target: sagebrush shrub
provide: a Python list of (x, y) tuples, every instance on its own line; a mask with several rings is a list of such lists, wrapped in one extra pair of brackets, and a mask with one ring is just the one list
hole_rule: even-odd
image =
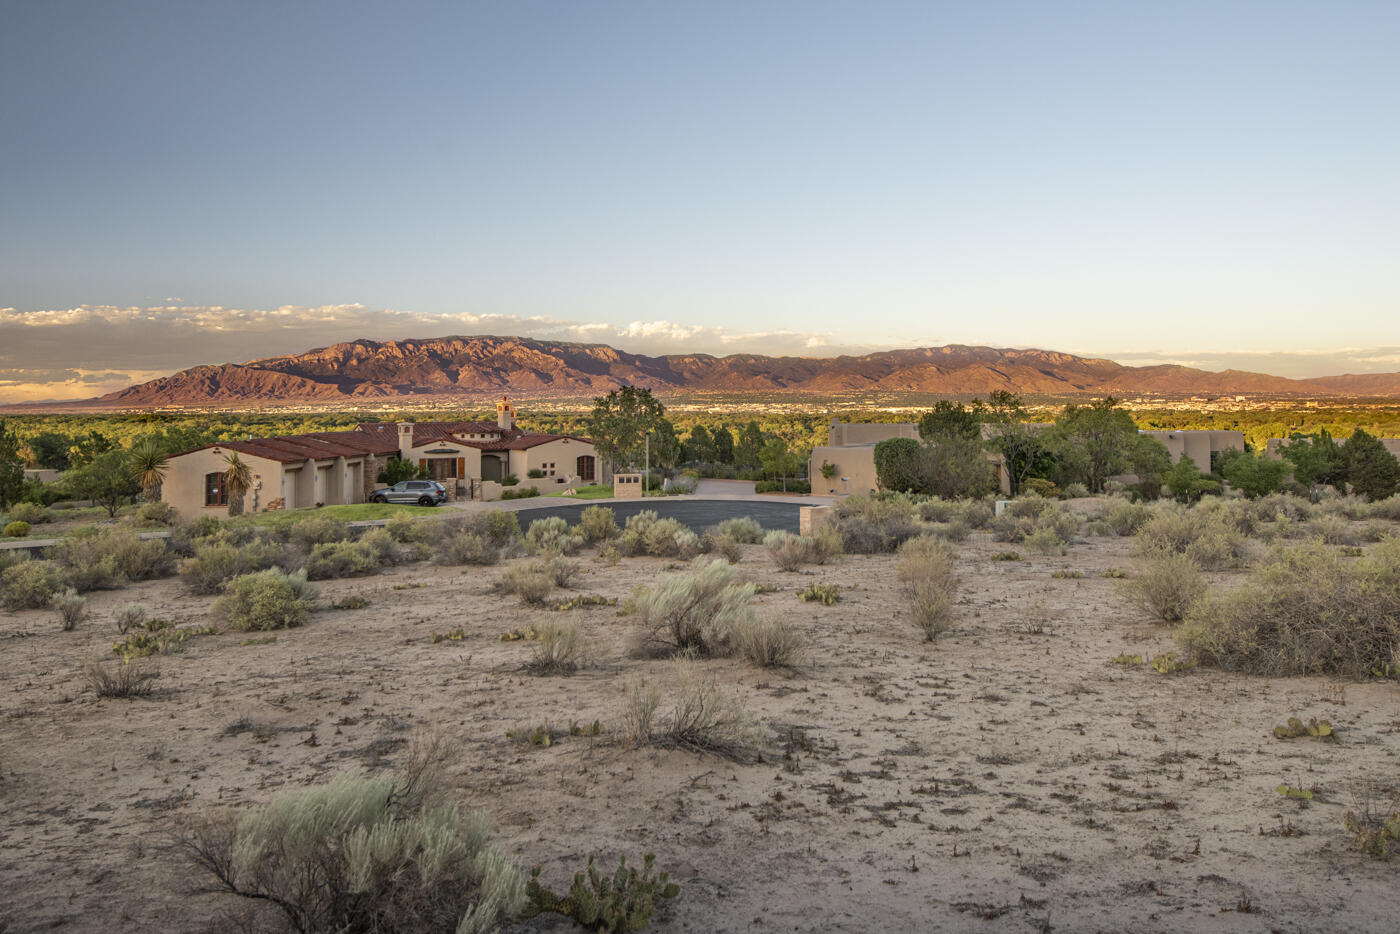
[(640, 647), (645, 651), (678, 652), (689, 651), (704, 655), (722, 655), (731, 650), (734, 630), (752, 621), (753, 611), (750, 605), (754, 586), (737, 580), (734, 570), (721, 559), (699, 559), (689, 572), (668, 575), (655, 590), (642, 588), (635, 599), (638, 617), (645, 627)]
[(342, 578), (374, 573), (379, 569), (380, 563), (374, 550), (361, 541), (338, 541), (313, 545), (303, 567), (309, 580), (321, 580)]
[(741, 544), (757, 544), (763, 540), (764, 532), (760, 524), (751, 517), (746, 516), (728, 519), (721, 522), (714, 528), (717, 535), (726, 536)]
[(952, 609), (957, 580), (954, 552), (945, 545), (927, 537), (910, 540), (901, 547), (897, 564), (897, 573), (910, 606), (914, 622), (924, 634), (927, 642), (954, 626)]
[(532, 562), (527, 564), (518, 564), (508, 568), (502, 575), (498, 586), (502, 591), (518, 596), (525, 604), (538, 605), (543, 604), (553, 586), (552, 576), (543, 562)]
[(132, 522), (135, 526), (145, 528), (154, 528), (172, 525), (176, 518), (175, 510), (169, 504), (162, 501), (142, 503), (132, 515)]
[(278, 907), (292, 929), (307, 934), (370, 932), (377, 934), (486, 934), (525, 907), (523, 875), (490, 840), (488, 822), (480, 813), (464, 819), (456, 806), (434, 804), (414, 776), (343, 773), (324, 785), (281, 792), (268, 802), (241, 815), (223, 812), (207, 819), (181, 839), (184, 851), (195, 865), (211, 875), (223, 891)]
[(707, 532), (702, 542), (702, 551), (722, 557), (731, 564), (737, 564), (742, 558), (743, 551), (742, 544), (736, 539), (730, 535), (716, 533), (713, 529)]
[(1333, 674), (1347, 677), (1396, 676), (1400, 647), (1400, 540), (1378, 543), (1367, 556), (1351, 560), (1318, 543), (1279, 547), (1240, 587), (1224, 592), (1211, 591), (1189, 612), (1177, 635), (1179, 645), (1202, 665), (1275, 676), (1288, 675)]
[(130, 602), (116, 607), (113, 616), (113, 621), (119, 634), (125, 634), (134, 627), (142, 626), (149, 617), (149, 610), (146, 605), (138, 602)]
[(397, 542), (405, 544), (426, 541), (430, 535), (430, 523), (417, 520), (409, 513), (401, 512), (395, 514), (388, 519), (383, 527), (386, 532)]
[(590, 544), (594, 544), (615, 538), (620, 533), (616, 522), (614, 511), (608, 507), (596, 505), (584, 508), (580, 516), (580, 526), (584, 539)]
[(582, 565), (578, 561), (570, 560), (558, 555), (553, 555), (538, 564), (554, 585), (561, 588), (572, 588), (577, 582), (583, 571)]
[(549, 517), (531, 522), (525, 537), (527, 550), (532, 554), (574, 555), (584, 543), (583, 537), (575, 534), (570, 529), (566, 520), (560, 517)]
[(11, 506), (8, 515), (9, 521), (19, 521), (33, 525), (45, 523), (52, 521), (53, 517), (52, 511), (40, 504), (29, 502), (19, 502)]
[(194, 557), (186, 561), (181, 569), (180, 577), (187, 587), (196, 594), (217, 594), (226, 582), (236, 577), (271, 568), (275, 564), (279, 554), (279, 547), (271, 542), (258, 539), (239, 545), (226, 541), (212, 539), (195, 546)]
[(733, 647), (739, 656), (758, 667), (791, 669), (799, 667), (806, 661), (807, 647), (806, 639), (797, 627), (782, 619), (749, 619), (737, 627), (732, 634)]
[(582, 653), (582, 637), (577, 624), (548, 622), (536, 627), (536, 638), (533, 644), (532, 656), (526, 667), (536, 675), (565, 675), (573, 673), (578, 667)]
[(811, 554), (815, 544), (811, 538), (794, 535), (785, 531), (773, 531), (768, 533), (764, 540), (765, 547), (780, 570), (788, 572), (795, 571), (811, 560)]
[(905, 541), (918, 535), (920, 530), (916, 518), (916, 507), (909, 497), (901, 495), (878, 497), (851, 496), (837, 505), (836, 519), (827, 521), (834, 526), (841, 536), (843, 552), (850, 554), (872, 554), (893, 552)]
[(1184, 554), (1165, 554), (1143, 561), (1133, 578), (1122, 581), (1122, 590), (1133, 603), (1160, 620), (1171, 623), (1181, 621), (1204, 593), (1206, 586), (1194, 561)]
[(46, 560), (33, 560), (27, 558), (11, 565), (0, 572), (0, 600), (8, 610), (38, 609), (48, 606), (50, 601), (63, 585), (59, 569), (53, 562)]
[(1246, 542), (1234, 524), (1224, 514), (1212, 515), (1209, 509), (1182, 507), (1165, 507), (1157, 510), (1155, 515), (1135, 535), (1134, 552), (1143, 558), (1171, 554), (1184, 554), (1204, 570), (1216, 570), (1240, 565), (1246, 552)]
[(1135, 535), (1152, 517), (1151, 511), (1144, 506), (1119, 499), (1101, 518), (1120, 538)]
[(27, 521), (15, 520), (7, 523), (4, 527), (3, 533), (5, 537), (16, 538), (20, 538), (28, 536), (31, 530), (31, 526)]
[(233, 577), (225, 586), (225, 593), (214, 604), (214, 614), (235, 631), (261, 631), (295, 627), (305, 624), (318, 591), (309, 585), (304, 571), (288, 574), (276, 568)]
[(77, 591), (70, 587), (54, 594), (51, 600), (50, 604), (57, 614), (62, 631), (71, 631), (87, 616), (86, 598), (82, 597)]
[(433, 557), (434, 563), (442, 565), (467, 565), (488, 566), (497, 564), (500, 559), (500, 547), (487, 535), (461, 528), (440, 537), (437, 541)]
[(713, 753), (739, 761), (749, 761), (762, 749), (765, 729), (750, 715), (742, 696), (724, 690), (693, 661), (678, 661), (664, 688), (655, 681), (633, 681), (627, 688), (626, 705), (622, 719), (625, 737), (634, 745), (689, 749)]
[(294, 544), (308, 550), (318, 544), (324, 544), (346, 540), (352, 535), (347, 521), (327, 512), (317, 512), (293, 522), (287, 530), (288, 540)]

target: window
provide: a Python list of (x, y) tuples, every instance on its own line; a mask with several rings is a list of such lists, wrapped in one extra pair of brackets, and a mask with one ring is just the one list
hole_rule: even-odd
[(577, 458), (576, 465), (576, 472), (582, 482), (593, 482), (595, 479), (595, 460), (593, 456), (588, 455), (584, 455)]
[(210, 473), (205, 476), (205, 505), (210, 507), (217, 506), (227, 506), (227, 493), (224, 473)]

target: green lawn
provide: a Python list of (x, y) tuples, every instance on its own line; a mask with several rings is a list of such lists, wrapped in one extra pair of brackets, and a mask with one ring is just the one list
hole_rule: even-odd
[[(573, 495), (565, 498), (576, 499), (595, 499), (612, 498), (614, 488), (610, 485), (586, 485), (576, 489)], [(564, 492), (548, 494), (548, 497), (563, 497)]]

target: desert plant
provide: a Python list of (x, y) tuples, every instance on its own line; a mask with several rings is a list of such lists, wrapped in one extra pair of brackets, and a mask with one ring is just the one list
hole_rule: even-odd
[(434, 563), (442, 565), (469, 565), (486, 566), (498, 564), (500, 557), (500, 548), (486, 535), (460, 528), (440, 537), (437, 542), (433, 558)]
[(227, 494), (227, 512), (230, 517), (242, 515), (244, 508), (244, 500), (246, 492), (253, 485), (253, 474), (246, 462), (242, 461), (237, 452), (233, 451), (224, 457), (224, 483)]
[(317, 512), (293, 522), (287, 530), (288, 540), (294, 544), (308, 550), (319, 544), (326, 544), (344, 541), (352, 536), (347, 522), (330, 513), (324, 512)]
[(752, 621), (753, 612), (750, 603), (753, 593), (752, 585), (738, 582), (733, 569), (726, 562), (716, 559), (700, 559), (688, 573), (669, 575), (656, 590), (643, 588), (635, 599), (637, 614), (646, 628), (640, 646), (646, 651), (679, 652), (689, 651), (704, 655), (720, 655), (729, 652), (733, 631)]
[(113, 653), (127, 663), (135, 658), (170, 654), (181, 650), (184, 642), (193, 637), (212, 634), (214, 630), (208, 627), (178, 627), (169, 621), (157, 618), (133, 625), (122, 639), (113, 644)]
[(727, 535), (742, 544), (756, 544), (763, 540), (764, 533), (760, 524), (751, 517), (745, 516), (728, 519), (721, 522), (715, 527), (716, 535)]
[(572, 674), (578, 667), (582, 651), (582, 639), (578, 626), (573, 623), (545, 623), (536, 628), (537, 635), (531, 658), (526, 665), (527, 669), (537, 675)]
[(400, 512), (390, 517), (386, 522), (383, 528), (392, 537), (394, 541), (405, 544), (424, 541), (427, 537), (430, 523), (417, 521), (410, 513)]
[(502, 575), (498, 585), (500, 590), (518, 596), (525, 604), (542, 605), (552, 589), (553, 581), (543, 562), (532, 562), (528, 564), (518, 564), (508, 568)]
[(840, 587), (835, 584), (819, 584), (815, 582), (809, 584), (805, 590), (799, 592), (799, 598), (805, 602), (819, 602), (826, 606), (835, 605), (840, 599)]
[(747, 620), (737, 627), (732, 634), (733, 647), (739, 656), (758, 667), (790, 669), (801, 667), (807, 657), (807, 642), (800, 630), (785, 620), (779, 619)]
[(213, 815), (181, 838), (182, 848), (195, 865), (212, 876), (222, 891), (277, 906), (291, 928), (304, 934), (338, 934), (342, 932), (484, 934), (525, 907), (522, 873), (490, 841), (487, 819), (479, 813), (463, 819), (456, 806), (434, 804), (432, 783), (414, 774), (368, 776), (347, 771), (323, 785), (284, 792), (240, 817), (231, 813)]
[(1151, 519), (1152, 515), (1147, 507), (1122, 500), (1118, 500), (1103, 516), (1103, 521), (1107, 523), (1117, 535), (1124, 537), (1134, 535)]
[(145, 604), (130, 602), (116, 607), (113, 616), (113, 620), (119, 634), (125, 635), (131, 628), (142, 626), (149, 617), (149, 611)]
[(1195, 564), (1187, 556), (1179, 554), (1167, 554), (1143, 561), (1135, 577), (1124, 581), (1121, 589), (1133, 603), (1160, 620), (1171, 623), (1180, 621), (1205, 592), (1205, 584)]
[(577, 582), (583, 571), (582, 565), (577, 561), (569, 560), (558, 555), (553, 555), (538, 564), (554, 585), (561, 588), (572, 588)]
[(48, 605), (53, 596), (62, 587), (62, 578), (56, 565), (51, 561), (26, 559), (11, 565), (0, 572), (0, 601), (8, 610), (39, 609)]
[(607, 507), (597, 505), (584, 508), (580, 516), (580, 527), (584, 538), (590, 545), (613, 539), (618, 535), (619, 531), (613, 510)]
[(53, 512), (41, 504), (28, 502), (20, 502), (12, 505), (9, 510), (8, 519), (12, 522), (18, 521), (27, 523), (31, 525), (46, 523), (53, 520)]
[(915, 519), (916, 512), (913, 500), (903, 495), (878, 497), (852, 496), (838, 504), (836, 518), (831, 521), (841, 536), (843, 551), (849, 554), (869, 554), (893, 552), (905, 541), (919, 534), (920, 529)]
[(731, 564), (737, 564), (742, 558), (743, 553), (742, 544), (730, 534), (717, 534), (713, 529), (707, 532), (702, 542), (702, 551), (722, 557)]
[(1170, 506), (1157, 509), (1156, 514), (1135, 535), (1134, 552), (1140, 556), (1150, 557), (1168, 554), (1184, 554), (1203, 570), (1215, 570), (1239, 565), (1245, 557), (1245, 540), (1234, 519), (1247, 517), (1246, 512), (1226, 513), (1216, 508)]
[(83, 674), (85, 683), (97, 696), (107, 698), (130, 698), (148, 696), (153, 690), (153, 682), (158, 676), (157, 670), (123, 662), (109, 664), (93, 659), (86, 664)]
[(143, 528), (159, 528), (173, 524), (176, 518), (175, 510), (167, 503), (161, 501), (145, 502), (137, 507), (131, 518), (132, 525)]
[(815, 542), (809, 537), (798, 536), (784, 531), (772, 531), (764, 538), (764, 544), (770, 555), (780, 570), (788, 572), (797, 571), (804, 563), (809, 563)]
[(527, 550), (532, 554), (574, 555), (584, 543), (583, 537), (575, 534), (571, 531), (566, 520), (560, 517), (550, 517), (536, 520), (531, 523), (525, 537)]
[(309, 585), (304, 571), (288, 574), (276, 568), (234, 577), (227, 583), (224, 594), (214, 604), (214, 614), (236, 631), (259, 631), (295, 627), (304, 624), (313, 606), (317, 591)]
[(57, 614), (62, 631), (71, 631), (87, 616), (86, 599), (71, 587), (54, 594), (51, 600), (50, 604)]
[(363, 541), (337, 541), (313, 545), (304, 567), (308, 580), (321, 580), (350, 577), (373, 573), (379, 569), (380, 562), (375, 551)]
[(1177, 635), (1179, 645), (1202, 664), (1233, 670), (1272, 675), (1336, 674), (1350, 677), (1395, 676), (1400, 644), (1400, 541), (1393, 540), (1377, 544), (1368, 557), (1346, 558), (1318, 543), (1280, 548), (1239, 587), (1226, 592), (1209, 592), (1188, 614)]
[(693, 661), (678, 660), (664, 691), (656, 681), (634, 681), (627, 688), (627, 700), (623, 718), (625, 738), (634, 745), (689, 749), (713, 753), (742, 762), (751, 760), (763, 746), (763, 728), (748, 712), (747, 706), (738, 694), (726, 692)]
[(194, 556), (185, 562), (180, 573), (181, 580), (195, 594), (217, 594), (227, 581), (235, 577), (270, 568), (278, 558), (278, 545), (258, 539), (237, 546), (227, 541), (211, 540), (194, 546)]
[(937, 635), (948, 630), (954, 625), (952, 611), (953, 597), (957, 582), (954, 553), (945, 546), (929, 538), (912, 539), (901, 548), (896, 570), (910, 605), (915, 624), (923, 631), (926, 641), (933, 641)]
[(20, 520), (16, 520), (7, 523), (4, 528), (3, 536), (11, 538), (20, 538), (28, 536), (31, 530), (30, 523)]
[(1388, 800), (1382, 803), (1376, 788), (1369, 780), (1359, 781), (1354, 796), (1354, 806), (1346, 810), (1343, 816), (1343, 825), (1347, 832), (1352, 834), (1355, 847), (1361, 852), (1376, 858), (1387, 858), (1400, 840), (1400, 798), (1392, 788), (1389, 793)]
[(590, 853), (586, 871), (575, 875), (567, 894), (561, 897), (542, 887), (538, 880), (540, 869), (535, 867), (526, 888), (529, 904), (524, 913), (526, 919), (546, 912), (564, 915), (585, 929), (602, 932), (616, 932), (642, 930), (649, 924), (658, 900), (675, 898), (679, 893), (679, 886), (669, 882), (668, 873), (652, 874), (654, 855), (647, 853), (640, 873), (626, 866), (625, 857), (620, 857), (618, 868), (612, 875), (601, 875), (594, 869), (594, 856)]

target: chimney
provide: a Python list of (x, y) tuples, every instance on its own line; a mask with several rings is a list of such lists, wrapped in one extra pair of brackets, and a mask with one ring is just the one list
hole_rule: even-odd
[(399, 454), (401, 458), (410, 459), (411, 450), (413, 446), (413, 441), (414, 423), (410, 422), (401, 422), (397, 424), (398, 430), (398, 434)]
[(512, 406), (504, 395), (499, 403), (497, 403), (497, 423), (499, 428), (503, 430), (509, 430), (514, 428), (514, 412)]

